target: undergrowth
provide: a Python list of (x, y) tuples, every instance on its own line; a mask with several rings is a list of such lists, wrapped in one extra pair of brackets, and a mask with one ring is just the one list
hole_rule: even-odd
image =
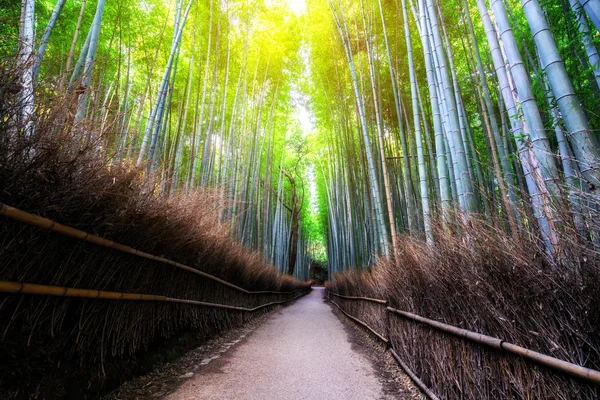
[[(250, 251), (233, 241), (226, 225), (218, 220), (223, 204), (215, 190), (201, 189), (189, 195), (164, 196), (156, 190), (155, 179), (145, 168), (119, 161), (107, 148), (107, 135), (112, 128), (110, 121), (85, 120), (74, 126), (74, 98), (38, 98), (34, 134), (26, 135), (16, 127), (12, 73), (5, 71), (0, 89), (4, 99), (0, 102), (0, 202), (150, 253), (186, 264), (249, 290), (290, 291), (309, 288), (309, 284), (280, 274), (257, 253)], [(104, 390), (107, 375), (118, 382), (128, 377), (129, 365), (141, 362), (141, 351), (185, 332), (206, 336), (240, 324), (251, 317), (247, 313), (168, 303), (99, 300), (1, 294), (0, 299), (0, 326), (2, 361), (0, 365), (0, 398), (66, 398), (74, 392), (92, 398)], [(197, 275), (174, 267), (90, 244), (0, 217), (0, 280), (122, 292), (145, 293), (247, 307), (292, 298), (295, 294), (278, 295), (272, 294), (248, 295)]]
[[(365, 296), (389, 300), (390, 306), (462, 328), (488, 335), (589, 368), (600, 369), (600, 256), (576, 234), (565, 229), (561, 235), (560, 257), (550, 262), (546, 253), (536, 240), (527, 236), (512, 236), (490, 226), (489, 221), (472, 217), (453, 233), (438, 226), (435, 230), (435, 246), (417, 238), (406, 236), (400, 238), (396, 261), (380, 260), (368, 271), (349, 271), (338, 275), (328, 286), (329, 290), (346, 295)], [(527, 399), (598, 399), (598, 387), (522, 360), (518, 357), (499, 353), (445, 334), (395, 315), (390, 315), (390, 337), (400, 356), (420, 378), (443, 399)], [(378, 305), (335, 298), (345, 310), (385, 333), (385, 311)]]

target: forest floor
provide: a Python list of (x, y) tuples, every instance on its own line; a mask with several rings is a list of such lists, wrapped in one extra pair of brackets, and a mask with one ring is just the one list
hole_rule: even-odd
[(418, 391), (387, 355), (385, 349), (349, 322), (337, 318), (331, 307), (326, 304), (323, 297), (324, 289), (317, 288), (292, 305), (257, 319), (245, 327), (228, 332), (225, 336), (215, 339), (151, 374), (127, 383), (110, 398), (123, 399), (160, 398), (165, 400), (218, 399), (268, 400), (323, 399), (420, 399)]

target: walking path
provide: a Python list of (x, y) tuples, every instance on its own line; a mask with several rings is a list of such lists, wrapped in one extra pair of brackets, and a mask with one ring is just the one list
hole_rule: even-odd
[(363, 355), (353, 349), (343, 325), (323, 300), (324, 290), (316, 288), (308, 295), (300, 299), (294, 304), (278, 311), (241, 343), (221, 357), (204, 366), (174, 393), (168, 396), (166, 400), (214, 400), (218, 399), (255, 400), (296, 400), (327, 399), (362, 400), (390, 398), (384, 395), (383, 387), (370, 361)]

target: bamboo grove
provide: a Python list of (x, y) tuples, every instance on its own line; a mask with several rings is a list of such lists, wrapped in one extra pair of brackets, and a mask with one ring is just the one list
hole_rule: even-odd
[[(392, 257), (401, 250), (400, 234), (416, 235), (435, 246), (434, 223), (469, 240), (468, 219), (483, 215), (492, 227), (513, 235), (541, 241), (549, 260), (559, 261), (564, 249), (560, 232), (570, 226), (590, 245), (600, 247), (598, 222), (593, 220), (600, 177), (599, 110), (600, 86), (600, 0), (305, 0), (174, 0), (170, 1), (22, 0), (21, 4), (2, 3), (2, 58), (15, 58), (19, 72), (19, 134), (32, 135), (42, 99), (65, 96), (78, 103), (72, 119), (75, 129), (97, 127), (98, 148), (110, 154), (111, 162), (140, 169), (155, 181), (157, 196), (173, 196), (214, 188), (220, 194), (220, 223), (229, 224), (236, 239), (249, 248), (258, 249), (283, 272), (307, 279), (310, 259), (327, 260), (331, 273), (372, 264), (377, 257)], [(308, 107), (311, 127), (307, 128), (297, 112)]]
[(307, 280), (310, 257), (307, 251), (308, 237), (301, 216), (307, 212), (308, 196), (304, 181), (306, 148), (299, 124), (294, 118), (291, 103), (296, 98), (295, 79), (301, 71), (298, 53), (301, 38), (298, 18), (283, 5), (265, 6), (262, 2), (177, 0), (165, 2), (159, 0), (106, 2), (102, 0), (59, 1), (55, 2), (27, 0), (2, 4), (2, 51), (5, 60), (17, 54), (17, 65), (20, 69), (20, 122), (24, 135), (32, 135), (35, 129), (34, 115), (44, 104), (39, 99), (67, 97), (78, 103), (73, 119), (74, 129), (98, 130), (87, 139), (98, 142), (98, 149), (109, 154), (110, 162), (137, 168), (155, 182), (157, 196), (178, 196), (218, 188), (220, 222), (230, 226), (236, 239), (250, 249), (261, 250), (268, 261), (278, 266), (281, 271)]
[(327, 37), (327, 41), (312, 40), (313, 97), (318, 126), (330, 140), (319, 161), (326, 208), (327, 246), (331, 272), (373, 263), (373, 255), (394, 256), (393, 251), (403, 251), (396, 243), (398, 233), (417, 234), (433, 245), (432, 224), (439, 223), (469, 240), (469, 232), (458, 228), (473, 215), (484, 215), (490, 225), (514, 236), (524, 235), (542, 243), (549, 258), (556, 266), (566, 244), (561, 243), (559, 230), (573, 226), (586, 243), (598, 244), (598, 227), (594, 217), (599, 179), (598, 106), (599, 40), (597, 15), (600, 1), (533, 0), (509, 1), (362, 0), (350, 2), (310, 2), (308, 9), (332, 16), (313, 29), (311, 36)]

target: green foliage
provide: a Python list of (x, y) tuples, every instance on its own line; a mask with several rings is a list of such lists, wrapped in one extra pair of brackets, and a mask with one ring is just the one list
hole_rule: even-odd
[[(203, 158), (205, 147), (214, 154), (214, 166), (209, 183), (234, 185), (232, 202), (261, 201), (268, 195), (276, 202), (279, 182), (289, 191), (290, 182), (280, 176), (281, 169), (294, 173), (304, 194), (302, 206), (302, 231), (316, 258), (325, 260), (325, 249), (332, 236), (331, 217), (335, 212), (338, 218), (352, 216), (357, 241), (368, 241), (373, 229), (370, 211), (369, 178), (349, 66), (328, 0), (306, 0), (307, 12), (299, 16), (290, 10), (286, 1), (264, 0), (194, 1), (176, 56), (161, 139), (165, 142), (155, 166), (164, 181), (173, 175), (176, 151), (181, 150), (174, 186), (187, 188), (190, 175), (204, 173), (199, 165), (193, 172), (193, 157)], [(123, 0), (106, 2), (92, 84), (91, 117), (101, 121), (112, 136), (106, 145), (134, 163), (143, 139), (145, 124), (153, 106), (169, 55), (174, 31), (174, 10), (179, 0)], [(372, 142), (377, 149), (375, 101), (370, 85), (367, 39), (371, 41), (377, 99), (384, 132), (384, 152), (389, 161), (394, 210), (399, 231), (407, 230), (407, 197), (402, 193), (401, 157), (410, 157), (409, 186), (415, 199), (419, 198), (413, 118), (410, 108), (411, 94), (400, 0), (334, 0), (348, 25), (349, 43), (356, 69)], [(481, 197), (496, 195), (490, 150), (471, 40), (466, 22), (465, 0), (439, 2), (441, 29), (446, 31), (452, 53), (456, 76), (474, 146), (472, 166), (482, 166), (484, 182), (477, 185), (492, 188)], [(568, 73), (593, 128), (600, 126), (597, 99), (600, 93), (586, 57), (576, 20), (567, 0), (541, 0)], [(65, 69), (83, 1), (85, 6), (71, 67), (79, 55), (94, 15), (97, 0), (67, 1), (51, 37), (41, 70), (39, 91), (56, 95), (62, 79), (72, 72)], [(535, 45), (519, 0), (506, 0), (509, 16), (533, 83), (533, 90), (553, 149), (557, 147), (546, 98), (546, 90), (538, 64)], [(0, 59), (13, 59), (17, 52), (20, 8), (18, 1), (0, 0)], [(467, 2), (498, 121), (502, 110), (487, 39), (475, 2)], [(423, 102), (423, 113), (431, 132), (432, 126), (423, 50), (413, 8), (419, 4), (409, 2), (409, 23), (415, 62), (415, 71)], [(38, 43), (56, 0), (36, 0), (35, 26)], [(401, 131), (395, 105), (392, 78), (398, 86), (408, 149), (401, 149)], [(307, 106), (315, 125), (313, 132), (304, 132), (296, 113)], [(246, 191), (243, 185), (259, 185), (248, 170), (257, 168), (260, 182), (272, 192)], [(255, 226), (250, 234), (252, 247), (261, 245)], [(431, 196), (436, 197), (431, 169), (429, 175)], [(205, 86), (207, 92), (205, 110), (200, 111)], [(388, 34), (384, 38), (379, 3)], [(381, 177), (382, 161), (378, 154), (377, 172)], [(594, 44), (600, 45), (600, 35), (593, 35)], [(387, 58), (386, 38), (389, 44), (391, 61)], [(335, 193), (334, 184), (344, 188)], [(117, 124), (125, 109), (128, 114)], [(508, 157), (519, 160), (513, 151)]]

